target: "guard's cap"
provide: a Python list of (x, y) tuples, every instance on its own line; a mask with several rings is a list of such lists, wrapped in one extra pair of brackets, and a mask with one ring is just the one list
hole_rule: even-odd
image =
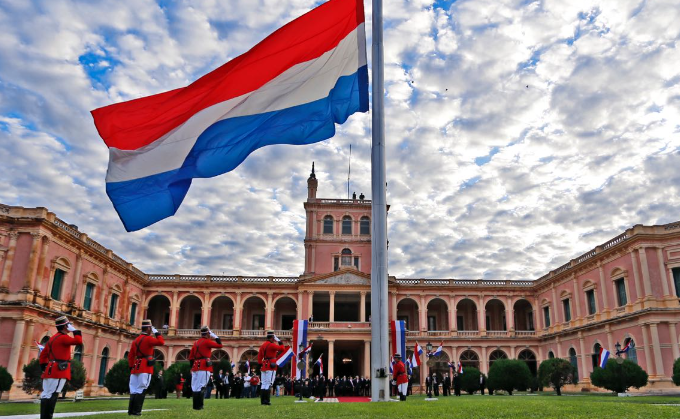
[(270, 330), (269, 329), (266, 333), (266, 337), (267, 339), (272, 338), (274, 338), (275, 334), (274, 331)]
[(152, 327), (152, 323), (150, 319), (146, 319), (142, 320), (142, 327)]
[(62, 317), (58, 317), (55, 321), (55, 326), (57, 326), (57, 327), (66, 325), (70, 322), (66, 316), (60, 316)]
[(396, 353), (392, 356), (395, 358), (401, 358), (401, 354), (397, 353)]
[(201, 329), (201, 333), (204, 334), (210, 333), (209, 332), (209, 327), (207, 326), (203, 326)]

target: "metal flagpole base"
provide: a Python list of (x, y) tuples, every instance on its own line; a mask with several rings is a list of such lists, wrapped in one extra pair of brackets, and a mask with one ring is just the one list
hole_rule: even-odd
[(426, 398), (423, 400), (428, 401), (436, 401), (439, 399), (437, 398)]

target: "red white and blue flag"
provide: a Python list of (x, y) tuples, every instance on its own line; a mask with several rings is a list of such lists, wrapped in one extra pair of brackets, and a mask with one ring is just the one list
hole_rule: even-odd
[(231, 363), (231, 367), (232, 371), (234, 371), (236, 367), (236, 365), (232, 360)]
[(622, 353), (627, 353), (631, 346), (631, 342), (633, 342), (633, 340), (631, 338), (626, 345), (625, 346), (625, 347), (618, 351), (617, 350), (617, 355), (621, 354)]
[(43, 351), (45, 346), (43, 345), (42, 345), (36, 341), (34, 341), (36, 345), (37, 346), (39, 351), (39, 356), (42, 351)]
[(284, 353), (279, 356), (276, 361), (277, 367), (281, 368), (285, 366), (294, 356), (295, 355), (293, 350), (291, 347), (287, 347), (287, 348)]
[(416, 342), (414, 350), (411, 361), (412, 366), (416, 367), (420, 367), (421, 365), (421, 360), (420, 356), (423, 354), (423, 350), (420, 346), (416, 340)]
[(330, 0), (279, 29), (243, 55), (235, 58), (186, 87), (97, 109), (92, 112), (96, 128), (109, 149), (110, 157), (106, 180), (106, 191), (127, 231), (139, 230), (175, 214), (186, 195), (194, 178), (210, 178), (233, 170), (252, 152), (266, 145), (281, 144), (303, 145), (319, 142), (335, 135), (335, 124), (342, 124), (354, 113), (368, 111), (368, 81), (363, 0)]
[(439, 346), (434, 352), (428, 353), (428, 357), (438, 356), (442, 353), (443, 349), (443, 341), (442, 341)]
[(412, 365), (411, 360), (407, 359), (405, 365), (407, 370), (407, 374), (409, 375), (413, 375)]
[(600, 368), (605, 368), (607, 361), (609, 357), (610, 353), (609, 351), (601, 347), (599, 353), (599, 355), (598, 364)]
[(305, 350), (300, 351), (300, 346), (306, 347), (307, 343), (308, 324), (308, 320), (294, 320), (293, 324), (292, 343), (292, 349), (297, 354), (296, 361), (292, 363), (292, 368), (291, 375), (299, 379), (304, 377), (304, 368), (300, 370), (297, 365), (298, 361), (303, 359), (306, 353)]
[(401, 355), (402, 359), (406, 360), (406, 337), (405, 333), (406, 331), (405, 322), (402, 320), (391, 320), (391, 333), (392, 351), (392, 355), (397, 353)]
[(250, 364), (248, 359), (245, 364), (247, 369), (247, 374), (249, 375), (251, 370), (250, 368)]
[(457, 371), (459, 374), (463, 374), (463, 367), (461, 363), (458, 363), (457, 370)]
[(394, 357), (391, 357), (390, 360), (389, 367), (389, 371), (391, 375), (393, 372), (393, 366), (395, 362)]
[(324, 354), (321, 354), (317, 360), (315, 364), (319, 366), (319, 374), (322, 375), (324, 374), (323, 370), (323, 366), (322, 355)]

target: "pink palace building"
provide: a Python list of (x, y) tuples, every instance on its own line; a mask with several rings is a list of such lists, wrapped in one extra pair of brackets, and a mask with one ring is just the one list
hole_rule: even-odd
[[(149, 319), (167, 335), (167, 346), (158, 349), (155, 355), (167, 365), (185, 360), (202, 324), (207, 324), (224, 339), (225, 349), (214, 352), (214, 359), (228, 358), (237, 364), (254, 363), (266, 329), (274, 329), (279, 337), (290, 336), (294, 318), (311, 319), (309, 337), (313, 342), (313, 359), (322, 353), (327, 376), (370, 375), (370, 342), (371, 202), (363, 199), (326, 199), (317, 197), (318, 182), (313, 171), (308, 180), (304, 273), (296, 277), (260, 277), (145, 273), (44, 208), (28, 208), (0, 205), (0, 362), (14, 377), (16, 386), (2, 397), (14, 399), (29, 397), (21, 391), (22, 367), (39, 354), (35, 342), (44, 342), (54, 331), (53, 318), (66, 313), (83, 333), (84, 346), (75, 348), (73, 356), (83, 362), (87, 370), (86, 395), (107, 394), (103, 384), (106, 371), (124, 356), (144, 317)], [(680, 223), (650, 226), (637, 225), (533, 281), (389, 278), (389, 317), (406, 321), (409, 352), (417, 340), (422, 345), (444, 343), (444, 354), (433, 364), (413, 373), (422, 384), (428, 371), (445, 372), (449, 361), (459, 361), (465, 366), (476, 366), (485, 374), (496, 359), (515, 358), (526, 361), (533, 372), (541, 361), (555, 356), (567, 359), (578, 369), (578, 383), (572, 390), (592, 387), (589, 380), (600, 346), (613, 352), (618, 341), (622, 346), (633, 340), (635, 346), (625, 356), (637, 363), (651, 375), (647, 391), (671, 389), (672, 364), (680, 355), (678, 322), (680, 318)]]

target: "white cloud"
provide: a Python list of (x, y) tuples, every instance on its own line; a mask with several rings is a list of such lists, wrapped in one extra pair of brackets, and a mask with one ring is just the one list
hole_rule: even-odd
[[(674, 222), (680, 212), (680, 51), (680, 11), (672, 1), (603, 0), (523, 2), (507, 0), (459, 0), (444, 11), (432, 1), (385, 1), (385, 60), (390, 258), (390, 274), (400, 276), (534, 279), (633, 225)], [(235, 171), (216, 178), (196, 180), (177, 215), (139, 232), (126, 234), (103, 190), (108, 154), (94, 127), (88, 111), (99, 106), (183, 86), (245, 51), (280, 26), (320, 3), (313, 0), (201, 0), (178, 2), (57, 0), (48, 2), (2, 2), (0, 13), (0, 175), (6, 184), (0, 191), (0, 203), (46, 207), (147, 272), (264, 275), (297, 275), (303, 271), (304, 200), (311, 161), (316, 161), (320, 197), (345, 197), (349, 144), (353, 145), (351, 190), (370, 196), (370, 114), (352, 116), (333, 139), (307, 147), (275, 146), (256, 151)], [(370, 31), (370, 7), (367, 3), (367, 26)]]

